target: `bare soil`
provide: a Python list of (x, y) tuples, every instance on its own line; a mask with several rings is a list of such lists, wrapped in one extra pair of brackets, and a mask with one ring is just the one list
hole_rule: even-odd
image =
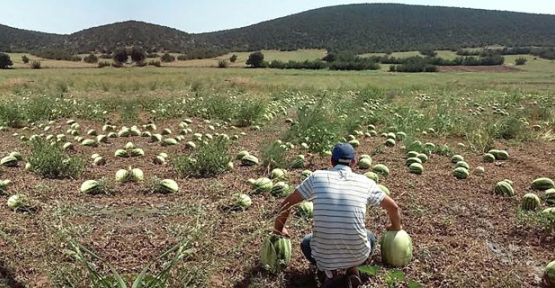
[[(314, 275), (301, 253), (298, 243), (311, 229), (310, 223), (294, 216), (290, 219), (289, 228), (294, 246), (293, 259), (289, 267), (278, 276), (269, 275), (260, 269), (258, 264), (260, 243), (271, 227), (275, 209), (281, 200), (264, 194), (252, 195), (253, 206), (243, 212), (232, 212), (220, 208), (236, 192), (250, 192), (247, 178), (258, 178), (267, 174), (265, 167), (243, 167), (235, 160), (235, 170), (211, 179), (179, 179), (170, 165), (162, 166), (153, 163), (152, 158), (162, 151), (168, 153), (171, 159), (191, 152), (182, 145), (166, 147), (148, 142), (148, 138), (132, 137), (112, 139), (111, 143), (93, 147), (76, 146), (74, 153), (88, 161), (86, 171), (79, 179), (63, 180), (47, 180), (23, 169), (23, 164), (14, 168), (1, 168), (0, 179), (9, 179), (14, 182), (0, 199), (4, 203), (11, 194), (24, 193), (37, 202), (39, 209), (32, 213), (13, 212), (5, 204), (0, 208), (0, 283), (10, 287), (53, 287), (52, 272), (73, 261), (62, 253), (64, 246), (56, 240), (54, 233), (61, 221), (73, 229), (80, 231), (80, 242), (95, 251), (123, 274), (139, 273), (143, 267), (180, 239), (181, 226), (194, 225), (198, 215), (211, 219), (204, 231), (210, 240), (195, 245), (199, 253), (188, 259), (190, 265), (206, 268), (207, 287), (315, 287)], [(401, 147), (385, 148), (373, 157), (373, 162), (386, 164), (392, 173), (379, 181), (389, 188), (402, 209), (404, 229), (411, 235), (414, 243), (414, 261), (404, 271), (407, 279), (415, 280), (426, 287), (538, 287), (543, 268), (555, 255), (555, 233), (524, 224), (517, 217), (519, 199), (530, 190), (530, 182), (538, 176), (555, 177), (555, 143), (533, 142), (508, 146), (501, 142), (498, 148), (507, 148), (511, 156), (507, 162), (482, 163), (481, 156), (458, 148), (472, 168), (484, 165), (486, 172), (484, 176), (471, 175), (467, 180), (458, 180), (452, 176), (453, 165), (448, 157), (431, 155), (422, 175), (410, 174), (404, 164), (405, 152)], [(114, 195), (84, 195), (79, 192), (80, 185), (85, 179), (112, 178), (117, 170), (129, 166), (141, 168), (147, 178), (151, 176), (176, 179), (181, 191), (173, 195), (147, 194), (143, 184), (127, 184), (116, 186)], [(232, 147), (231, 154), (245, 149), (258, 156), (261, 142), (277, 139), (287, 124), (276, 122), (256, 132), (249, 129), (217, 130), (232, 135), (243, 131), (249, 134)], [(30, 151), (13, 133), (30, 135), (34, 131), (11, 130), (0, 132), (0, 157), (17, 150), (27, 157)], [(379, 235), (384, 231), (387, 220), (386, 214), (378, 209), (369, 209), (367, 227)], [(114, 157), (114, 151), (130, 141), (147, 152), (144, 157), (122, 159)], [(514, 180), (516, 197), (504, 198), (492, 194), (494, 183), (504, 179)], [(371, 154), (383, 143), (383, 138), (362, 138), (357, 152)], [(329, 159), (315, 155), (307, 155), (307, 170), (328, 169)], [(94, 167), (89, 156), (96, 152), (107, 159), (107, 166)], [(367, 282), (373, 287), (385, 287), (383, 273)], [(194, 132), (208, 132), (206, 125), (196, 118), (192, 127)], [(63, 133), (67, 128), (64, 120), (58, 120), (51, 134)], [(178, 120), (158, 123), (159, 129), (168, 127), (177, 132)], [(301, 169), (290, 171), (290, 184), (299, 184)], [(101, 131), (98, 123), (79, 121), (84, 132), (91, 127)], [(454, 139), (423, 139), (456, 147)], [(382, 266), (378, 252), (372, 262)], [(293, 151), (292, 156), (303, 152)]]

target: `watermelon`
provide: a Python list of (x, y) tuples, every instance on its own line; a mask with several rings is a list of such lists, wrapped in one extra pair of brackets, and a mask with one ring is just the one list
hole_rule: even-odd
[(464, 157), (460, 155), (454, 155), (453, 157), (452, 155), (451, 162), (455, 164), (456, 163), (462, 161), (464, 161)]
[(358, 162), (358, 167), (361, 169), (369, 169), (371, 167), (372, 163), (372, 159), (369, 157), (363, 157), (365, 158), (361, 158)]
[(272, 196), (277, 197), (284, 197), (289, 195), (291, 191), (290, 192), (290, 188), (288, 184), (284, 182), (278, 182), (274, 184), (270, 192)]
[(413, 249), (411, 237), (403, 230), (398, 231), (386, 231), (382, 237), (380, 241), (382, 261), (386, 264), (395, 267), (403, 267), (409, 264), (412, 259), (412, 253)]
[(280, 236), (276, 235), (272, 235), (265, 239), (263, 243), (261, 251), (261, 262), (264, 268), (273, 273), (277, 273), (287, 267), (291, 259), (292, 251), (292, 247), (290, 239)]
[(546, 287), (550, 288), (555, 287), (555, 260), (554, 260), (547, 265), (544, 272), (544, 281), (546, 285)]
[(303, 201), (302, 203), (298, 205), (297, 210), (297, 214), (302, 217), (308, 219), (313, 217), (313, 203), (309, 201)]
[(390, 172), (388, 167), (386, 165), (382, 164), (378, 164), (373, 167), (372, 171), (382, 176), (388, 176)]
[(555, 184), (553, 180), (549, 178), (545, 177), (535, 179), (532, 183), (532, 188), (538, 190), (546, 190), (550, 189), (555, 188)]
[(258, 165), (259, 161), (258, 158), (253, 155), (247, 154), (249, 155), (245, 155), (241, 160), (242, 165), (247, 166), (251, 166)]
[(514, 190), (511, 184), (511, 183), (508, 182), (504, 180), (497, 183), (494, 188), (494, 192), (495, 194), (507, 197), (511, 197), (514, 196)]
[(494, 155), (495, 159), (498, 160), (508, 160), (509, 156), (508, 152), (504, 150), (493, 149), (489, 151), (488, 152), (488, 153)]
[(523, 196), (521, 204), (521, 209), (524, 210), (529, 211), (533, 211), (538, 209), (540, 205), (540, 200), (538, 196), (532, 193), (528, 193)]
[(418, 163), (412, 163), (409, 167), (409, 169), (410, 173), (417, 174), (419, 175), (423, 173), (424, 168), (423, 168), (422, 164)]
[(454, 169), (453, 174), (457, 179), (465, 179), (469, 176), (469, 172), (466, 168), (462, 167), (458, 167)]
[(483, 155), (483, 161), (486, 163), (491, 163), (495, 162), (496, 159), (494, 155), (490, 153), (487, 153)]

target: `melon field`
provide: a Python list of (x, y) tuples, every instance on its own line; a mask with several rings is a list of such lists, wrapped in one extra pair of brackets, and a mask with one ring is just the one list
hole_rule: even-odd
[[(329, 149), (338, 142), (352, 142), (359, 156), (369, 154), (354, 171), (376, 178), (400, 206), (404, 230), (413, 238), (413, 259), (405, 268), (391, 268), (383, 262), (378, 249), (365, 269), (368, 287), (540, 287), (544, 281), (544, 269), (555, 257), (555, 220), (553, 182), (555, 171), (555, 64), (545, 60), (531, 60), (529, 65), (512, 72), (456, 72), (412, 75), (381, 72), (284, 71), (228, 68), (17, 69), (0, 73), (0, 287), (317, 287), (314, 274), (300, 251), (299, 242), (311, 229), (311, 220), (294, 209), (287, 225), (292, 241), (291, 261), (286, 268), (273, 274), (260, 264), (260, 247), (270, 233), (279, 204), (311, 171), (330, 168)], [(367, 228), (382, 236), (389, 219), (383, 210), (372, 208), (367, 211)]]

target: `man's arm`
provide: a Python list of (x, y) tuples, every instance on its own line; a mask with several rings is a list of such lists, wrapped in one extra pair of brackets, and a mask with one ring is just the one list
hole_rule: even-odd
[(279, 213), (275, 221), (274, 228), (274, 233), (280, 235), (284, 236), (288, 236), (288, 232), (285, 228), (285, 224), (289, 216), (290, 211), (293, 206), (303, 201), (304, 199), (300, 193), (296, 190), (286, 198), (281, 204), (278, 208)]
[(402, 230), (401, 221), (400, 209), (399, 207), (393, 199), (386, 195), (384, 199), (382, 201), (380, 205), (381, 207), (387, 211), (391, 223), (387, 228), (388, 230), (397, 231)]

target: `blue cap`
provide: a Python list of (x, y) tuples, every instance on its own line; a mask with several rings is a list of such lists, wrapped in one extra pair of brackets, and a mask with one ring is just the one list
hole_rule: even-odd
[(352, 145), (348, 143), (340, 143), (336, 145), (335, 146), (332, 151), (332, 159), (333, 161), (338, 163), (339, 164), (349, 165), (354, 158), (355, 160), (356, 154), (356, 152)]

